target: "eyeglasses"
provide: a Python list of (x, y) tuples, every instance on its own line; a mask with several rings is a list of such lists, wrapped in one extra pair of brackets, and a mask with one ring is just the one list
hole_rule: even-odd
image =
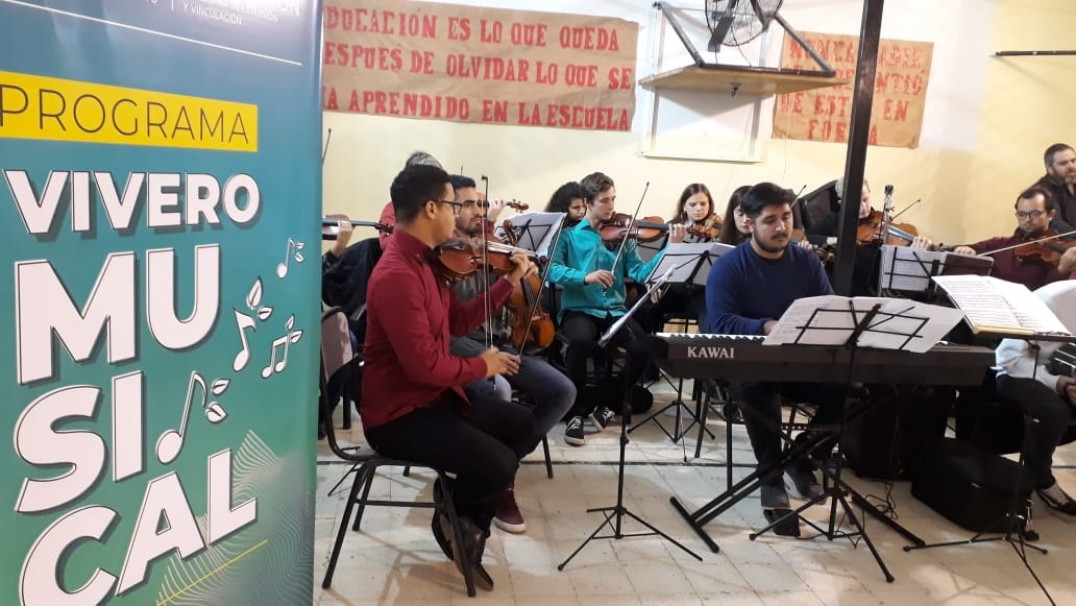
[(469, 209), (480, 208), (485, 209), (489, 208), (489, 202), (485, 200), (466, 200), (461, 203), (463, 209)]
[(1032, 211), (1016, 211), (1015, 215), (1019, 220), (1023, 220), (1028, 218), (1037, 219), (1041, 217), (1047, 213), (1043, 210), (1034, 210)]
[(464, 206), (464, 203), (457, 202), (450, 200), (431, 199), (430, 201), (432, 201), (438, 204), (450, 204), (454, 215), (460, 215), (461, 210)]

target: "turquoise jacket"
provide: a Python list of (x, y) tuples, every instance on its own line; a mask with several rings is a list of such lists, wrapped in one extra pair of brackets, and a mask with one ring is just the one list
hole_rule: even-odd
[[(558, 322), (567, 311), (579, 311), (602, 319), (608, 314), (620, 316), (626, 313), (625, 300), (625, 276), (642, 284), (664, 256), (664, 251), (659, 252), (650, 262), (644, 263), (638, 255), (636, 242), (632, 239), (626, 242), (615, 272), (611, 269), (617, 252), (607, 248), (600, 235), (586, 219), (564, 231), (551, 258), (547, 279), (563, 287)], [(616, 280), (607, 292), (600, 284), (583, 285), (586, 274), (600, 269), (611, 270)]]

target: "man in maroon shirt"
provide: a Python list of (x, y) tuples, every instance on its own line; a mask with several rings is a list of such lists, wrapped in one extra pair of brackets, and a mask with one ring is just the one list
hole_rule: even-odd
[[(452, 532), (439, 512), (434, 515), (433, 530), (440, 546), (462, 571), (464, 557), (471, 561), (478, 585), (490, 590), (494, 582), (480, 564), (497, 496), (511, 484), (521, 457), (527, 453), (534, 430), (532, 413), (521, 406), (477, 397), (469, 401), (461, 387), (472, 381), (497, 374), (514, 375), (519, 369), (520, 357), (490, 348), (478, 357), (462, 358), (449, 353), (449, 335), (464, 335), (484, 321), (484, 302), (479, 298), (462, 305), (430, 262), (431, 249), (451, 238), (459, 208), (447, 173), (438, 167), (421, 165), (406, 168), (393, 180), (391, 195), (397, 221), (395, 231), (369, 281), (367, 305), (367, 326), (361, 411), (365, 436), (372, 448), (383, 455), (437, 468), (457, 474), (451, 492), (464, 534), (464, 546), (451, 545)], [(509, 297), (514, 285), (535, 268), (521, 253), (513, 257), (516, 267), (504, 278), (492, 284), (488, 292), (497, 307)]]
[[(955, 247), (954, 252), (961, 254), (986, 254), (1041, 238), (1057, 214), (1055, 201), (1050, 191), (1039, 186), (1033, 186), (1020, 194), (1015, 204), (1018, 227), (1012, 236), (992, 238), (968, 245)], [(994, 263), (991, 275), (1001, 279), (1022, 284), (1030, 290), (1035, 290), (1046, 284), (1067, 278), (1076, 262), (1076, 247), (1064, 254), (1059, 265), (1045, 263), (1040, 260), (1025, 260), (1018, 257), (1015, 249), (1004, 250), (992, 255)]]

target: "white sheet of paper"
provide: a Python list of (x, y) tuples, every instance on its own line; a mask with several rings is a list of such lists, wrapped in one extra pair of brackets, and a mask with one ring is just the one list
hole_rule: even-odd
[(858, 341), (858, 346), (887, 349), (900, 349), (921, 353), (929, 350), (965, 316), (961, 310), (920, 303), (904, 299), (861, 297), (852, 298), (831, 295), (797, 299), (782, 316), (764, 341), (764, 345), (801, 344), (839, 346), (846, 343), (856, 327), (875, 305), (880, 305), (878, 313), (861, 334)]
[(938, 276), (933, 278), (957, 307), (963, 311), (974, 333), (987, 332), (1013, 333), (1020, 334), (1051, 333), (1066, 335), (1071, 334), (1046, 304), (1024, 285), (986, 276), (960, 275), (954, 276)]

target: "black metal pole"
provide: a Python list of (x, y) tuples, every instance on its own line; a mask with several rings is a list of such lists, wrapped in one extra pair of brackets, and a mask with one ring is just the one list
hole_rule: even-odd
[(995, 56), (1072, 56), (1076, 55), (1076, 50), (1031, 50), (1029, 51), (999, 51), (995, 53)]
[(833, 286), (836, 293), (847, 296), (851, 293), (852, 277), (856, 254), (856, 233), (860, 194), (862, 188), (869, 134), (884, 0), (864, 0), (864, 5), (859, 44), (859, 50), (844, 178), (844, 185), (838, 244), (833, 275)]

